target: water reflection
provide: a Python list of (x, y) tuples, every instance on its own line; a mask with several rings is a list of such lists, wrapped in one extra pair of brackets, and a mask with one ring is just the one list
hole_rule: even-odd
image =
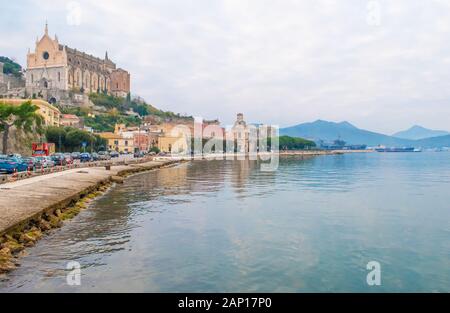
[[(450, 242), (449, 208), (450, 160), (445, 154), (423, 154), (412, 155), (360, 154), (311, 158), (283, 157), (277, 172), (261, 172), (257, 161), (196, 161), (178, 166), (133, 176), (98, 200), (87, 210), (29, 250), (29, 256), (23, 259), (21, 267), (0, 284), (0, 291), (260, 291), (372, 291), (365, 283), (365, 265), (370, 260), (379, 260), (383, 265), (383, 284), (378, 291), (448, 291), (450, 282), (449, 258)], [(79, 261), (83, 267), (82, 286), (74, 288), (65, 284), (65, 264), (73, 259)]]

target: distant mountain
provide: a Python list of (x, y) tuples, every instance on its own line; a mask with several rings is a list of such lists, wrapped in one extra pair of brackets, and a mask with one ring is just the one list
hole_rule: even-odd
[(316, 141), (322, 140), (326, 142), (331, 142), (339, 138), (345, 141), (349, 144), (366, 144), (370, 146), (383, 145), (405, 145), (410, 144), (408, 140), (397, 138), (361, 129), (358, 128), (348, 122), (342, 122), (338, 123), (320, 120), (310, 123), (305, 123), (286, 128), (280, 129), (280, 134), (296, 137), (300, 137)]
[(405, 139), (417, 140), (422, 139), (441, 136), (450, 135), (450, 133), (446, 131), (438, 130), (433, 130), (425, 128), (421, 126), (415, 125), (407, 130), (398, 132), (392, 135), (394, 137)]
[(445, 135), (447, 136), (442, 136), (427, 138), (414, 141), (414, 145), (412, 145), (416, 147), (429, 148), (433, 148), (450, 147), (450, 135)]
[(343, 140), (348, 144), (365, 144), (369, 146), (379, 146), (377, 145), (405, 147), (407, 146), (418, 147), (439, 147), (450, 146), (450, 135), (423, 139), (419, 140), (414, 140), (399, 138), (378, 133), (360, 129), (348, 122), (342, 122), (338, 123), (320, 120), (314, 121), (316, 122), (299, 124), (294, 126), (280, 129), (280, 135), (285, 135), (295, 137), (299, 137), (315, 141), (317, 142), (321, 140), (327, 142), (332, 142), (337, 139)]

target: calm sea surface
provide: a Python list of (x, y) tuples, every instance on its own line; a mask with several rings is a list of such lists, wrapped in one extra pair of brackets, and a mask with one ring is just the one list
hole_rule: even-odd
[[(131, 177), (124, 184), (115, 187), (61, 229), (52, 232), (34, 247), (27, 250), (28, 256), (21, 259), (21, 267), (0, 281), (0, 291), (65, 291), (244, 292), (270, 292), (351, 291), (367, 292), (388, 291), (431, 291), (450, 292), (450, 153), (381, 153), (322, 156), (304, 160), (294, 157), (282, 158), (277, 172), (260, 172), (258, 163), (247, 161), (198, 161)], [(81, 286), (68, 286), (66, 282), (66, 265), (70, 260), (81, 263)], [(368, 286), (366, 282), (366, 264), (375, 260), (381, 264), (381, 286)]]

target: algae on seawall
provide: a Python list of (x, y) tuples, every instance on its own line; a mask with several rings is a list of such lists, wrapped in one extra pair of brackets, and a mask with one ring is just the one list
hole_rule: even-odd
[(9, 272), (15, 268), (20, 257), (20, 253), (27, 247), (33, 246), (44, 234), (52, 229), (58, 228), (62, 226), (64, 221), (71, 219), (77, 215), (87, 207), (88, 202), (105, 192), (113, 183), (123, 183), (125, 177), (142, 172), (158, 169), (176, 164), (183, 161), (175, 161), (171, 160), (163, 163), (147, 165), (139, 165), (131, 166), (106, 179), (101, 180), (79, 192), (76, 196), (71, 196), (59, 202), (54, 204), (31, 217), (18, 223), (0, 235), (0, 274)]
[(99, 186), (93, 191), (82, 196), (72, 205), (62, 209), (56, 209), (52, 211), (43, 213), (36, 218), (30, 220), (25, 224), (18, 227), (18, 228), (8, 232), (0, 237), (0, 274), (8, 273), (17, 267), (21, 252), (28, 247), (32, 246), (48, 232), (53, 229), (61, 227), (64, 221), (72, 219), (83, 210), (87, 208), (88, 203), (108, 190), (112, 183), (107, 183)]

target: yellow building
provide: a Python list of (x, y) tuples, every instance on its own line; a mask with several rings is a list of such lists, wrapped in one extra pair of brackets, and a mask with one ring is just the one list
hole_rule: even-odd
[(38, 113), (42, 116), (44, 121), (44, 125), (49, 126), (60, 126), (60, 117), (61, 113), (58, 109), (47, 102), (43, 100), (37, 99), (0, 99), (0, 103), (4, 104), (8, 104), (19, 105), (27, 101), (31, 101), (32, 104), (38, 106)]
[[(108, 149), (122, 153), (131, 153), (135, 151), (135, 148), (142, 150), (139, 143), (139, 137), (148, 136), (148, 148), (156, 146), (158, 147), (160, 151), (168, 153), (183, 154), (188, 153), (188, 144), (187, 139), (182, 132), (177, 133), (177, 132), (172, 133), (172, 127), (161, 128), (156, 132), (149, 132), (140, 134), (132, 130), (134, 128), (127, 128), (125, 124), (116, 124), (114, 132), (104, 132), (99, 134), (100, 136), (108, 141)], [(135, 146), (135, 139), (136, 140), (136, 148)], [(162, 131), (166, 129), (166, 132)]]
[(132, 153), (134, 150), (134, 143), (132, 138), (124, 138), (121, 134), (117, 134), (112, 132), (104, 132), (99, 134), (100, 136), (108, 141), (108, 150), (112, 151), (116, 151), (120, 153)]

